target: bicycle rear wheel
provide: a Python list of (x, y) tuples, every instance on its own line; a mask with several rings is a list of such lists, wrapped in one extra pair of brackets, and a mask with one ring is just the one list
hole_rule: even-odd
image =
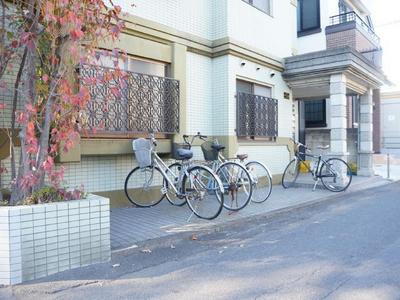
[(265, 165), (257, 161), (251, 161), (246, 164), (246, 167), (251, 176), (252, 180), (253, 188), (252, 194), (251, 201), (257, 203), (261, 203), (267, 200), (271, 194), (272, 188), (272, 179), (271, 175), (269, 171)]
[[(180, 187), (179, 177), (182, 171), (182, 164), (178, 162), (171, 164), (165, 172), (169, 179), (173, 182), (174, 182), (175, 186), (179, 191)], [(173, 189), (169, 186), (169, 182), (164, 178), (164, 188), (165, 186), (167, 192), (166, 195), (167, 200), (173, 205), (178, 206), (182, 206), (186, 203), (186, 199), (183, 197), (178, 196)]]
[(251, 176), (245, 167), (235, 162), (229, 161), (220, 165), (216, 172), (217, 175), (220, 179), (224, 188), (225, 199), (224, 200), (224, 207), (229, 210), (234, 211), (238, 211), (242, 209), (249, 203), (252, 196), (253, 187), (252, 182)]
[(148, 167), (144, 168), (136, 167), (129, 173), (125, 181), (124, 189), (127, 197), (130, 202), (135, 205), (139, 207), (149, 207), (157, 205), (165, 196), (162, 192), (163, 186), (163, 175), (157, 167)]
[(282, 186), (286, 189), (292, 187), (295, 183), (299, 175), (300, 169), (300, 161), (296, 159), (293, 159), (287, 166), (284, 172), (282, 179)]
[(183, 178), (182, 185), (182, 189), (186, 199), (187, 204), (194, 214), (200, 218), (210, 220), (216, 218), (220, 213), (223, 207), (224, 199), (222, 183), (216, 175), (209, 168), (202, 166), (194, 166), (187, 171)]
[(324, 187), (333, 192), (341, 192), (346, 190), (349, 186), (352, 180), (352, 172), (350, 168), (346, 162), (340, 159), (336, 158), (331, 158), (322, 164), (320, 171), (321, 180)]

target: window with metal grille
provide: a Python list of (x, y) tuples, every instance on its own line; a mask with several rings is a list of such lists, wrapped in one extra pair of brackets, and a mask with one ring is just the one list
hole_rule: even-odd
[(324, 99), (320, 100), (309, 100), (305, 101), (304, 107), (305, 113), (305, 126), (306, 128), (319, 127), (325, 127), (327, 126), (326, 119), (326, 101), (327, 100)]
[[(81, 84), (88, 86), (91, 98), (86, 110), (86, 127), (94, 130), (99, 134), (129, 134), (153, 131), (157, 133), (174, 133), (179, 132), (179, 81), (165, 77), (168, 65), (161, 63), (134, 58), (114, 60), (108, 56), (101, 56), (98, 61), (80, 67), (80, 76)], [(124, 76), (109, 76), (117, 65), (123, 71)], [(96, 79), (108, 76), (110, 80), (102, 81)], [(96, 83), (88, 83), (94, 80)]]
[(237, 135), (240, 137), (252, 138), (253, 139), (258, 137), (265, 138), (274, 138), (278, 136), (278, 101), (270, 96), (272, 91), (270, 87), (259, 85), (253, 83), (240, 80), (237, 80)]

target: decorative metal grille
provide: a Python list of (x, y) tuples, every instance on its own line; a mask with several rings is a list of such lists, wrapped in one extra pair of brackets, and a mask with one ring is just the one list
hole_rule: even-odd
[(278, 137), (278, 100), (271, 98), (241, 92), (237, 92), (237, 136), (272, 137)]
[(87, 128), (109, 133), (137, 133), (144, 132), (175, 133), (179, 132), (179, 81), (168, 78), (142, 74), (133, 72), (124, 71), (122, 76), (110, 76), (109, 80), (96, 80), (102, 78), (112, 71), (112, 69), (90, 65), (82, 65), (80, 69), (80, 83), (87, 86), (89, 88), (91, 99), (87, 107)]

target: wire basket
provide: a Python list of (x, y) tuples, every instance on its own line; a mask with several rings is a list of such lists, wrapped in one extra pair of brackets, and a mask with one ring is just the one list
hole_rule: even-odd
[(151, 141), (143, 138), (138, 138), (140, 139), (135, 139), (132, 143), (132, 144), (136, 159), (140, 168), (144, 168), (152, 165), (152, 146)]
[(176, 160), (179, 160), (180, 158), (177, 152), (179, 148), (180, 149), (185, 149), (190, 150), (190, 146), (184, 143), (172, 143), (172, 158)]
[(207, 141), (203, 143), (202, 143), (201, 147), (204, 157), (205, 160), (208, 161), (213, 161), (218, 159), (218, 151), (212, 148), (212, 146), (214, 143), (215, 142)]

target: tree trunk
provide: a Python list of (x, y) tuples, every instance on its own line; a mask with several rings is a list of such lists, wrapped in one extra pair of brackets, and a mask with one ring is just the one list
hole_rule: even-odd
[(11, 124), (11, 139), (10, 143), (11, 165), (11, 178), (14, 179), (16, 178), (16, 167), (15, 156), (14, 141), (17, 139), (15, 126), (16, 120), (16, 112), (19, 95), (19, 91), (18, 91), (21, 80), (22, 73), (25, 65), (25, 62), (27, 54), (27, 48), (25, 47), (21, 61), (19, 69), (17, 74), (16, 79), (14, 86), (14, 94), (12, 107)]

